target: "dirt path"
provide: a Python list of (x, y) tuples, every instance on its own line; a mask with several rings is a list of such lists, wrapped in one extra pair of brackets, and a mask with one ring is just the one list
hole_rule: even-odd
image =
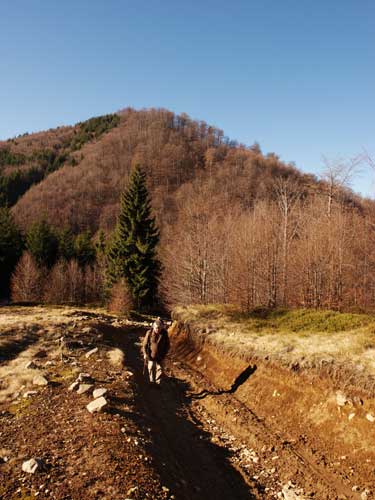
[(112, 340), (124, 349), (127, 365), (134, 371), (137, 390), (135, 396), (135, 404), (141, 416), (141, 425), (149, 429), (153, 438), (148, 450), (155, 460), (155, 464), (164, 484), (181, 500), (199, 500), (206, 498), (221, 500), (236, 499), (240, 500), (264, 498), (260, 493), (255, 481), (245, 477), (230, 461), (230, 453), (227, 449), (212, 442), (212, 434), (205, 430), (196, 412), (192, 411), (191, 400), (187, 395), (191, 385), (173, 376), (172, 365), (168, 367), (168, 377), (161, 388), (151, 387), (143, 373), (142, 360), (139, 354), (139, 339), (145, 332), (140, 331), (122, 338), (118, 335)]

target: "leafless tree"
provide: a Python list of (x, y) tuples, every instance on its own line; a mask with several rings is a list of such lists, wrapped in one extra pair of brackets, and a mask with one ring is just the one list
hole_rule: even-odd
[(340, 159), (336, 160), (329, 160), (323, 156), (324, 167), (321, 173), (321, 178), (327, 186), (326, 192), (327, 196), (327, 214), (330, 218), (332, 211), (332, 203), (336, 196), (345, 189), (350, 187), (354, 176), (358, 174), (360, 170), (360, 166), (363, 161), (363, 156), (361, 155), (345, 161)]
[(18, 263), (11, 280), (11, 295), (13, 301), (22, 302), (37, 302), (41, 300), (43, 292), (43, 285), (45, 276), (45, 272), (41, 269), (38, 266), (30, 253), (25, 252)]

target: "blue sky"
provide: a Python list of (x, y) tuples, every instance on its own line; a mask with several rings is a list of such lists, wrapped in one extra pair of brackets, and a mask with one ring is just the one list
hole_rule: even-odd
[[(87, 0), (2, 0), (0, 7), (0, 139), (75, 122), (126, 107), (162, 107), (181, 112), (222, 128), (227, 136), (249, 145), (258, 140), (264, 152), (276, 152), (284, 161), (293, 161), (301, 170), (317, 173), (322, 166), (322, 154), (331, 159), (353, 157), (365, 149), (375, 157), (375, 2), (371, 0), (264, 0), (252, 1), (192, 0), (188, 2), (164, 0), (105, 1)], [(375, 175), (368, 170), (352, 184), (355, 190), (371, 196), (375, 193)]]

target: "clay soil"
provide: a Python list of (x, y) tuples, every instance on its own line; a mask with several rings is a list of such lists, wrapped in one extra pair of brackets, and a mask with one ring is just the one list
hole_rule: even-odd
[[(236, 364), (215, 352), (198, 348), (178, 329), (171, 329), (172, 349), (166, 364), (166, 376), (160, 389), (150, 386), (144, 373), (139, 344), (146, 330), (146, 325), (118, 321), (108, 315), (72, 311), (70, 322), (44, 329), (43, 338), (35, 330), (30, 334), (28, 315), (24, 314), (16, 336), (13, 329), (3, 329), (0, 339), (7, 348), (0, 351), (0, 368), (9, 365), (35, 342), (51, 344), (64, 335), (65, 343), (63, 357), (47, 349), (35, 362), (50, 381), (46, 387), (36, 389), (38, 393), (25, 399), (22, 393), (0, 403), (0, 498), (6, 500), (48, 498), (63, 500), (96, 499), (120, 500), (131, 499), (225, 500), (234, 499), (313, 498), (318, 499), (360, 499), (363, 493), (372, 498), (373, 462), (366, 462), (366, 453), (358, 459), (335, 460), (339, 446), (336, 442), (330, 450), (317, 435), (315, 442), (308, 432), (301, 432), (300, 419), (294, 421), (289, 410), (287, 422), (283, 426), (281, 417), (287, 401), (279, 402), (279, 412), (275, 413), (275, 405), (267, 407), (257, 381), (263, 369)], [(95, 386), (108, 388), (108, 404), (101, 413), (91, 414), (85, 409), (92, 396), (68, 391), (69, 386), (79, 372), (91, 373)], [(43, 460), (44, 468), (33, 475), (22, 472), (22, 462), (36, 456)], [(124, 352), (124, 361), (121, 366), (112, 364), (107, 354), (116, 347)], [(85, 353), (97, 346), (99, 351), (87, 359)], [(22, 329), (27, 342), (21, 343), (19, 334)], [(279, 384), (283, 384), (282, 374), (274, 372), (280, 379)]]

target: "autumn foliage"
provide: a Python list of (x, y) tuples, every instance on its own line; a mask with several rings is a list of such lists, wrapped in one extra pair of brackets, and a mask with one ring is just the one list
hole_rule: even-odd
[[(84, 135), (82, 125), (18, 138), (10, 143), (3, 143), (2, 172), (15, 172), (24, 156), (29, 158), (39, 148), (60, 149), (70, 145), (70, 156), (75, 162), (66, 161), (25, 192), (12, 208), (13, 217), (24, 231), (42, 219), (56, 226), (69, 228), (74, 235), (90, 231), (94, 238), (101, 232), (109, 240), (119, 213), (121, 192), (126, 188), (133, 164), (141, 163), (147, 175), (147, 185), (160, 232), (159, 256), (163, 269), (160, 286), (164, 301), (167, 305), (195, 303), (235, 303), (245, 310), (260, 307), (362, 308), (371, 309), (375, 306), (374, 202), (360, 198), (348, 188), (348, 175), (354, 172), (353, 166), (329, 165), (321, 179), (301, 173), (294, 165), (283, 163), (273, 152), (264, 156), (258, 144), (247, 147), (227, 138), (222, 131), (203, 122), (160, 109), (140, 110), (127, 109), (115, 115), (119, 118), (98, 134)], [(64, 300), (96, 300), (104, 295), (91, 288), (103, 289), (104, 268), (102, 256), (101, 263), (92, 263), (84, 269), (78, 263), (57, 261), (49, 271), (54, 290), (61, 290), (56, 298), (51, 291), (43, 292), (45, 300), (53, 301), (64, 295)], [(84, 140), (74, 142), (78, 133)]]

